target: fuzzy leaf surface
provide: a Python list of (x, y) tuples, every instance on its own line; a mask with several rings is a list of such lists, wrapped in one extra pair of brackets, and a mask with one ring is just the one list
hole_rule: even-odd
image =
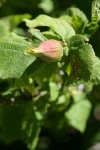
[(31, 63), (35, 61), (36, 58), (33, 56), (27, 54), (26, 55), (24, 51), (31, 47), (32, 46), (31, 42), (26, 41), (24, 38), (12, 37), (14, 36), (10, 36), (8, 37), (0, 38), (0, 78), (4, 79), (11, 78), (20, 78), (25, 70)]
[(85, 37), (80, 35), (75, 35), (77, 36), (74, 36), (70, 39), (69, 44), (69, 60), (70, 64), (69, 62), (70, 70), (70, 75), (72, 82), (75, 79), (84, 79), (86, 81), (90, 79), (90, 77), (92, 74), (94, 70), (94, 64), (95, 54), (93, 49), (91, 45), (87, 43), (85, 43), (89, 40)]

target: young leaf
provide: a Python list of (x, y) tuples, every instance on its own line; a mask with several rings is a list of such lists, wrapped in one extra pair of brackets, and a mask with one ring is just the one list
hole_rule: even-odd
[(79, 17), (82, 21), (84, 24), (85, 26), (88, 22), (88, 20), (84, 12), (82, 11), (78, 8), (74, 7), (69, 7), (71, 8), (68, 8), (66, 12), (67, 14), (68, 15), (72, 17), (74, 16), (74, 15)]
[(61, 37), (63, 41), (67, 40), (73, 36), (74, 34), (75, 36), (75, 32), (73, 28), (65, 21), (59, 18), (53, 18), (45, 15), (41, 15), (36, 18), (32, 20), (24, 19), (26, 23), (26, 25), (30, 28), (34, 28), (40, 26), (46, 26), (50, 28), (55, 32)]
[[(75, 30), (77, 34), (78, 33), (83, 33), (83, 30), (86, 25), (87, 25), (88, 21), (87, 17), (86, 16), (80, 9), (73, 7), (69, 8), (68, 8), (66, 12), (67, 14), (68, 15), (69, 15), (70, 19), (69, 18), (69, 22)], [(67, 20), (68, 17), (66, 19), (67, 22), (68, 18)], [(66, 18), (66, 15), (65, 16)]]
[(97, 30), (99, 26), (98, 23), (100, 20), (100, 0), (94, 0), (92, 3), (92, 11), (91, 18), (91, 22), (85, 27), (84, 32), (88, 37), (92, 36)]
[(19, 38), (11, 35), (12, 36), (4, 37), (5, 38), (0, 38), (0, 78), (4, 79), (11, 78), (20, 78), (25, 70), (30, 64), (36, 60), (37, 59), (33, 56), (31, 56), (27, 54), (26, 55), (24, 51), (28, 49), (32, 46), (32, 43), (27, 41), (23, 38)]

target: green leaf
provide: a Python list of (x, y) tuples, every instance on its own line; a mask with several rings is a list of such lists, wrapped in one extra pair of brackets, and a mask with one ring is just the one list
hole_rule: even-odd
[(32, 35), (34, 37), (40, 40), (40, 41), (44, 41), (48, 39), (44, 36), (42, 34), (38, 29), (30, 29), (29, 31)]
[(33, 56), (31, 56), (27, 54), (25, 54), (25, 50), (30, 49), (28, 48), (32, 47), (32, 43), (27, 41), (23, 38), (20, 38), (16, 36), (11, 35), (11, 36), (6, 37), (2, 38), (0, 38), (0, 78), (4, 79), (11, 78), (20, 78), (27, 67), (37, 59)]
[(15, 107), (4, 105), (0, 104), (0, 127), (2, 128), (0, 134), (0, 139), (4, 141), (5, 143), (9, 143), (13, 142), (22, 138), (22, 136), (21, 133), (22, 135), (21, 126), (22, 122), (25, 111), (24, 110), (21, 106), (21, 108), (15, 106)]
[(100, 20), (100, 0), (94, 0), (92, 3), (92, 18), (95, 16), (97, 16), (99, 22)]
[(70, 109), (65, 113), (66, 118), (68, 121), (69, 125), (70, 125), (76, 129), (83, 133), (85, 131), (86, 127), (87, 121), (89, 117), (91, 109), (91, 104), (84, 96), (84, 99), (82, 94), (82, 98), (79, 93), (79, 98), (78, 97), (77, 95), (78, 100), (79, 99), (80, 99), (82, 100), (72, 105)]
[(45, 82), (49, 83), (48, 82), (55, 73), (56, 75), (56, 73), (58, 69), (57, 63), (53, 63), (51, 66), (51, 63), (45, 63), (40, 61), (39, 63), (37, 62), (36, 66), (33, 66), (37, 69), (35, 70), (37, 71), (33, 72), (33, 77), (39, 82), (43, 83), (43, 86)]
[(68, 45), (69, 49), (76, 49), (80, 47), (85, 44), (85, 43), (89, 41), (89, 39), (85, 36), (78, 34), (76, 35), (69, 39), (71, 40), (68, 41)]
[(28, 148), (34, 150), (36, 147), (38, 142), (39, 136), (41, 130), (41, 126), (42, 126), (44, 122), (44, 118), (47, 112), (48, 105), (47, 98), (46, 100), (43, 93), (39, 98), (33, 101), (35, 102), (31, 101), (24, 101), (24, 104), (22, 99), (22, 101), (17, 101), (15, 100), (13, 104), (13, 102), (9, 101), (9, 103), (11, 102), (11, 105), (7, 105), (0, 104), (0, 140), (7, 144), (9, 144), (16, 141), (21, 140), (28, 145)]
[(83, 29), (85, 25), (84, 24), (84, 23), (80, 17), (76, 15), (75, 14), (72, 18), (72, 25), (76, 32), (76, 33), (81, 34), (83, 33)]
[(38, 17), (32, 20), (24, 19), (26, 23), (26, 25), (30, 28), (34, 28), (40, 26), (45, 26), (49, 27), (61, 37), (63, 41), (67, 40), (73, 36), (74, 34), (75, 36), (75, 32), (73, 28), (65, 21), (59, 18), (54, 18), (44, 15), (39, 15)]
[(88, 20), (84, 12), (82, 11), (78, 8), (74, 7), (69, 7), (71, 8), (68, 8), (66, 12), (67, 14), (68, 15), (72, 17), (74, 16), (74, 15), (79, 17), (82, 21), (84, 24), (84, 25), (88, 23)]
[(0, 128), (1, 126), (0, 133), (0, 138), (4, 143), (9, 144), (16, 141), (21, 140), (22, 140), (27, 143), (29, 147), (33, 150), (37, 145), (39, 135), (41, 127), (38, 120), (36, 118), (34, 114), (33, 106), (32, 102), (28, 102), (28, 103), (21, 104), (17, 104), (17, 106), (14, 106), (0, 105)]
[(27, 107), (25, 112), (21, 128), (23, 132), (22, 136), (22, 140), (26, 143), (29, 149), (34, 150), (35, 150), (36, 147), (39, 139), (39, 135), (41, 130), (41, 120), (39, 120), (37, 119), (35, 113), (36, 113), (35, 111), (37, 110), (34, 110), (34, 105), (33, 107), (32, 101), (30, 104), (25, 107)]
[(54, 6), (53, 5), (53, 1), (51, 0), (41, 0), (41, 3), (39, 3), (38, 7), (43, 9), (45, 13), (49, 13), (53, 10)]
[(21, 14), (19, 15), (13, 15), (6, 17), (2, 18), (2, 20), (6, 23), (8, 23), (9, 29), (13, 29), (14, 28), (20, 23), (24, 20), (23, 19), (27, 18), (28, 19), (32, 18), (31, 17), (31, 15), (29, 14)]
[(100, 59), (97, 57), (95, 57), (94, 66), (94, 71), (91, 77), (91, 82), (92, 80), (94, 84), (99, 85), (100, 83)]
[(58, 97), (59, 93), (59, 90), (57, 84), (53, 83), (55, 82), (50, 82), (49, 87), (50, 85), (50, 99), (51, 101), (55, 101)]
[(100, 20), (100, 0), (94, 0), (92, 3), (92, 11), (91, 18), (91, 22), (85, 27), (84, 32), (88, 37), (92, 36), (97, 30), (99, 26), (98, 23)]
[(19, 24), (24, 20), (22, 19), (28, 18), (26, 19), (30, 19), (32, 17), (28, 14), (24, 14), (22, 15), (13, 15), (1, 18), (0, 21), (0, 36), (4, 36), (7, 35), (15, 29), (18, 25)]
[[(68, 20), (71, 25), (72, 25), (76, 32), (77, 33), (83, 33), (83, 30), (85, 26), (86, 24), (87, 26), (88, 20), (85, 14), (86, 13), (83, 13), (80, 9), (73, 7), (69, 7), (71, 8), (68, 8), (66, 12), (68, 14), (66, 15), (65, 16), (66, 18), (67, 16), (66, 21)], [(67, 15), (69, 15), (70, 19), (67, 19), (68, 17)]]
[(72, 17), (66, 14), (66, 11), (64, 14), (60, 16), (61, 19), (66, 21), (66, 22), (72, 26)]
[[(66, 71), (68, 71), (69, 76), (70, 79), (68, 79), (72, 82), (74, 81), (72, 80), (82, 79), (86, 81), (88, 81), (94, 70), (94, 66), (95, 54), (93, 49), (91, 45), (87, 43), (84, 42), (88, 40), (86, 37), (78, 35), (74, 36), (69, 40), (69, 57), (68, 70), (66, 68)], [(70, 69), (70, 73), (69, 71)]]
[(29, 107), (29, 109), (27, 109), (27, 114), (26, 112), (27, 118), (26, 122), (24, 126), (24, 131), (23, 129), (25, 136), (23, 139), (25, 143), (25, 140), (28, 145), (28, 148), (32, 150), (35, 150), (39, 139), (39, 135), (41, 130), (41, 126), (43, 125), (45, 116), (46, 116), (47, 111), (48, 107), (48, 105), (47, 98), (46, 100), (44, 96), (46, 95), (40, 95), (42, 96), (38, 98), (40, 99), (36, 99), (36, 103), (35, 101), (33, 105), (31, 103), (31, 112)]
[(44, 36), (48, 39), (51, 39), (60, 40), (60, 36), (57, 34), (51, 31), (46, 31), (42, 32), (43, 35)]

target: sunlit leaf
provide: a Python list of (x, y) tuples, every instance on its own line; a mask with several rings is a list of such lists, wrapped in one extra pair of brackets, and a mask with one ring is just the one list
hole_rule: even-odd
[(65, 114), (66, 118), (68, 121), (69, 125), (70, 125), (81, 132), (84, 132), (86, 128), (87, 121), (90, 114), (91, 108), (91, 104), (85, 97), (84, 99), (80, 99), (82, 100), (78, 102), (72, 105), (72, 106)]
[(51, 101), (55, 101), (57, 98), (59, 94), (59, 90), (57, 85), (55, 83), (51, 82), (50, 81), (49, 87), (50, 85), (50, 99)]
[(70, 38), (74, 35), (75, 35), (75, 32), (73, 28), (65, 21), (59, 18), (54, 18), (44, 15), (39, 15), (38, 17), (32, 20), (25, 19), (26, 25), (30, 28), (34, 28), (40, 26), (46, 26), (50, 28), (60, 36), (64, 41), (69, 39)]
[(34, 62), (36, 58), (33, 56), (31, 56), (27, 54), (26, 55), (24, 51), (30, 48), (32, 45), (31, 43), (22, 38), (21, 38), (10, 36), (2, 38), (0, 40), (0, 78), (4, 79), (9, 78), (17, 78), (21, 77), (27, 67), (33, 62)]

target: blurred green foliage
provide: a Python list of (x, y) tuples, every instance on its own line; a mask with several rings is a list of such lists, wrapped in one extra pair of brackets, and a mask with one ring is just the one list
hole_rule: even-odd
[[(76, 147), (76, 149), (85, 150), (100, 142), (100, 57), (100, 30), (99, 26), (100, 16), (100, 0), (95, 0), (92, 4), (92, 0), (83, 0), (79, 1), (69, 0), (27, 0), (29, 1), (21, 0), (0, 0), (0, 143), (8, 146), (10, 144), (17, 141), (22, 141), (28, 149), (32, 150), (36, 149), (39, 150), (49, 150), (53, 149), (52, 142), (62, 143), (61, 141), (65, 141), (66, 145), (66, 149), (71, 150)], [(40, 43), (48, 39), (55, 39), (61, 41), (64, 47), (64, 55), (60, 62), (46, 63), (32, 55), (28, 53), (33, 47), (38, 47)], [(79, 147), (75, 146), (77, 145), (76, 137), (82, 138), (80, 143), (78, 143)], [(63, 143), (62, 148), (59, 148), (59, 143), (57, 149), (63, 149)], [(70, 140), (74, 137), (72, 141)]]

